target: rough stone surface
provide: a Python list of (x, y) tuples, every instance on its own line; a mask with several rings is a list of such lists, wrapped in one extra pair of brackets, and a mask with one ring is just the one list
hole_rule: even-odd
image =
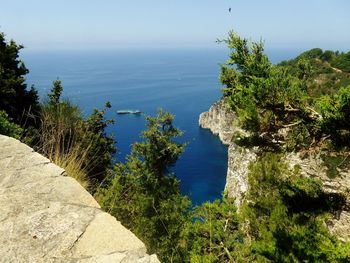
[[(92, 220), (79, 240), (74, 249), (74, 254), (80, 256), (80, 257), (93, 256), (97, 254), (108, 254), (116, 252), (121, 252), (125, 251), (132, 250), (141, 256), (145, 254), (146, 250), (144, 244), (133, 235), (124, 227), (112, 216), (106, 213), (100, 213)], [(98, 245), (96, 244), (94, 239), (97, 235), (100, 237)], [(118, 236), (122, 236), (124, 238), (114, 238)], [(101, 229), (101, 225), (106, 226)], [(114, 243), (109, 241), (114, 240)]]
[(214, 134), (218, 136), (223, 144), (229, 145), (228, 152), (228, 166), (226, 179), (225, 190), (229, 197), (234, 197), (238, 208), (244, 195), (248, 188), (247, 175), (248, 177), (248, 167), (251, 161), (256, 160), (256, 153), (254, 149), (248, 149), (238, 146), (231, 140), (235, 132), (245, 133), (242, 129), (238, 128), (234, 123), (236, 119), (236, 115), (228, 109), (223, 99), (221, 99), (213, 104), (208, 111), (200, 114), (199, 121), (200, 127), (208, 129)]
[(248, 149), (244, 148), (232, 143), (228, 149), (228, 164), (226, 181), (225, 190), (229, 197), (234, 197), (237, 207), (239, 207), (241, 203), (244, 198), (244, 195), (248, 189), (248, 174), (249, 166), (251, 162), (256, 160), (257, 155), (254, 149)]
[[(200, 114), (199, 121), (199, 125), (203, 128), (211, 129), (212, 133), (218, 135), (223, 144), (229, 144), (228, 153), (228, 166), (225, 190), (230, 197), (235, 197), (238, 208), (242, 201), (245, 193), (249, 189), (248, 180), (248, 167), (251, 162), (256, 160), (257, 156), (258, 148), (244, 148), (235, 144), (231, 139), (235, 132), (245, 132), (235, 126), (235, 114), (229, 111), (222, 99), (212, 105), (208, 111)], [(306, 157), (300, 155), (300, 153), (289, 153), (284, 158), (292, 170), (296, 165), (300, 167), (300, 171), (303, 176), (320, 179), (323, 183), (324, 191), (330, 193), (339, 193), (345, 196), (346, 200), (346, 204), (343, 211), (338, 211), (338, 216), (327, 221), (327, 224), (331, 232), (335, 234), (342, 240), (350, 241), (350, 171), (346, 170), (339, 170), (340, 175), (335, 178), (329, 178), (327, 175), (327, 169), (323, 164), (322, 158), (317, 154), (310, 154)]]
[(231, 145), (231, 139), (234, 133), (236, 128), (233, 124), (233, 120), (235, 120), (235, 114), (231, 111), (227, 109), (225, 103), (223, 99), (221, 99), (213, 104), (213, 106), (206, 112), (201, 113), (199, 117), (199, 126), (206, 129), (210, 129), (213, 134), (218, 135), (222, 143), (227, 145)]
[(115, 218), (101, 210), (98, 204), (91, 195), (72, 178), (65, 176), (65, 171), (52, 163), (46, 158), (35, 152), (29, 147), (14, 139), (0, 135), (0, 262), (73, 262), (91, 263), (118, 262), (135, 262), (152, 263), (159, 262), (155, 255), (147, 255), (145, 246), (135, 235), (121, 225)]

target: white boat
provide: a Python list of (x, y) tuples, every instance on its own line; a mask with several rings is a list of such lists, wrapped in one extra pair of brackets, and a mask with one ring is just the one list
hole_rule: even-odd
[(139, 114), (143, 113), (139, 110), (134, 110), (127, 109), (123, 110), (119, 110), (118, 109), (117, 114)]

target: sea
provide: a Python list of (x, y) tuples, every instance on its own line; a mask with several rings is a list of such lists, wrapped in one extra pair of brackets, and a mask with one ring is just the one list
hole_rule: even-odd
[[(198, 124), (199, 114), (208, 110), (211, 105), (221, 97), (221, 90), (222, 86), (219, 81), (220, 65), (228, 59), (229, 50), (223, 48), (193, 49), (130, 49), (108, 50), (85, 50), (55, 51), (51, 50), (39, 51), (25, 50), (21, 53), (21, 57), (30, 72), (26, 78), (28, 86), (34, 85), (39, 92), (40, 98), (44, 102), (53, 82), (57, 79), (61, 80), (64, 88), (63, 98), (67, 98), (78, 105), (85, 116), (89, 115), (94, 108), (103, 108), (107, 101), (111, 102), (112, 108), (106, 113), (106, 117), (115, 120), (115, 124), (108, 126), (107, 133), (115, 137), (117, 149), (115, 161), (124, 162), (131, 149), (132, 142), (141, 141), (140, 134), (145, 128), (145, 122), (144, 115), (116, 115), (117, 110), (124, 109), (139, 109), (147, 115), (155, 115), (159, 107), (176, 115), (174, 124), (185, 133), (178, 141), (188, 143), (184, 153), (180, 157), (175, 166), (170, 168), (181, 182), (181, 189), (182, 193), (189, 196), (195, 206), (207, 201), (212, 201), (220, 198), (225, 186), (227, 166), (227, 146), (223, 145), (218, 138), (208, 130), (200, 128)], [(298, 51), (288, 50), (270, 50), (269, 54), (272, 62), (276, 63), (297, 55)]]

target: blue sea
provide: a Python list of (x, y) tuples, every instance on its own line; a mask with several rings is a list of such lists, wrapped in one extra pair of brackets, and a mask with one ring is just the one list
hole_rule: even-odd
[[(112, 107), (107, 114), (107, 118), (115, 119), (116, 123), (108, 128), (108, 133), (113, 135), (117, 142), (118, 151), (116, 155), (116, 161), (125, 161), (125, 157), (130, 153), (131, 145), (134, 141), (140, 140), (139, 135), (145, 127), (144, 117), (133, 115), (117, 115), (116, 111), (120, 109), (138, 109), (150, 115), (155, 115), (158, 108), (163, 108), (176, 116), (175, 125), (185, 132), (180, 141), (189, 143), (173, 169), (177, 177), (181, 182), (182, 193), (190, 196), (194, 205), (220, 198), (225, 185), (227, 165), (227, 147), (220, 142), (218, 138), (207, 131), (198, 127), (198, 118), (200, 113), (207, 110), (221, 95), (221, 86), (218, 79), (220, 68), (219, 64), (224, 62), (227, 58), (228, 53), (226, 49), (177, 50), (173, 49), (161, 50), (129, 50), (95, 51), (24, 51), (21, 57), (30, 71), (27, 77), (27, 84), (36, 86), (43, 101), (50, 88), (53, 80), (61, 79), (64, 89), (64, 96), (79, 105), (86, 117), (95, 108), (102, 108), (107, 101), (112, 102)], [(297, 52), (280, 52), (271, 52), (273, 62), (293, 57)]]

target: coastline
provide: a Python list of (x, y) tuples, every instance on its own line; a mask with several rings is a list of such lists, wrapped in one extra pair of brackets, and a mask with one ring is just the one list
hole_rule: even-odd
[[(199, 125), (201, 128), (208, 129), (215, 135), (219, 137), (222, 143), (228, 145), (228, 158), (226, 182), (224, 191), (227, 193), (228, 197), (235, 198), (235, 202), (238, 210), (244, 198), (245, 194), (249, 187), (248, 182), (248, 178), (249, 166), (251, 162), (256, 160), (259, 147), (246, 148), (237, 145), (231, 139), (235, 132), (246, 132), (235, 125), (236, 115), (227, 108), (223, 98), (222, 98), (210, 107), (208, 111), (201, 113), (199, 117)], [(350, 241), (350, 171), (340, 171), (340, 176), (335, 178), (329, 178), (327, 175), (327, 169), (323, 164), (320, 154), (311, 154), (306, 158), (300, 155), (300, 153), (290, 152), (285, 155), (284, 159), (292, 170), (295, 166), (300, 166), (300, 174), (303, 176), (317, 179), (322, 182), (325, 193), (338, 193), (344, 195), (346, 202), (345, 206), (332, 217), (325, 221), (328, 229), (342, 241)]]

